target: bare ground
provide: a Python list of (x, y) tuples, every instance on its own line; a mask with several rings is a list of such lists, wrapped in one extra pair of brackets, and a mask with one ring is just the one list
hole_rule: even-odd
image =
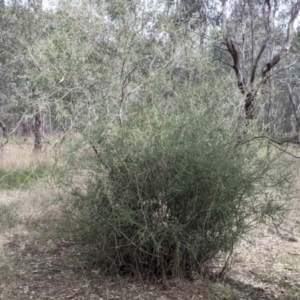
[(0, 246), (0, 299), (140, 299), (155, 299), (159, 300), (174, 299), (268, 299), (300, 299), (300, 218), (299, 203), (295, 201), (294, 206), (282, 228), (278, 232), (267, 227), (258, 229), (245, 241), (240, 244), (235, 251), (230, 270), (225, 280), (212, 280), (197, 278), (193, 281), (179, 279), (163, 283), (145, 283), (138, 279), (114, 277), (104, 277), (96, 270), (88, 270), (81, 261), (76, 250), (76, 244), (70, 241), (56, 238), (52, 229), (58, 217), (55, 208), (51, 203), (51, 192), (45, 188), (40, 187), (28, 191), (0, 192), (1, 221)]
[(235, 250), (227, 277), (223, 280), (207, 279), (196, 276), (193, 281), (178, 279), (166, 282), (144, 282), (137, 278), (105, 277), (99, 273), (97, 269), (88, 269), (78, 256), (77, 245), (68, 239), (57, 238), (55, 227), (59, 218), (58, 211), (53, 203), (53, 191), (50, 186), (36, 186), (29, 190), (7, 192), (0, 190), (0, 299), (10, 300), (19, 299), (37, 299), (41, 300), (58, 299), (137, 299), (143, 300), (194, 299), (210, 300), (275, 299), (283, 300), (292, 299), (300, 299), (300, 204), (298, 198), (294, 201), (293, 206), (282, 227), (277, 231), (269, 227), (264, 226), (252, 232), (246, 241), (242, 241)]

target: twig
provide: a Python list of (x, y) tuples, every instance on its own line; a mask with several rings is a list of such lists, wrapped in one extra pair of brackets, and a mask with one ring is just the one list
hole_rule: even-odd
[(300, 145), (300, 142), (290, 139), (283, 139), (282, 141), (278, 141), (270, 137), (263, 135), (261, 136), (257, 136), (242, 142), (239, 142), (236, 146), (242, 145), (255, 140), (260, 139), (264, 139), (270, 141), (274, 147), (283, 152), (293, 157), (293, 158), (300, 159), (300, 157), (295, 155), (280, 147), (276, 146), (276, 144), (278, 145), (282, 145), (286, 143), (297, 144), (295, 145)]
[(92, 146), (92, 148), (94, 151), (99, 160), (103, 165), (109, 172), (112, 172), (112, 168), (104, 161), (101, 155), (95, 146)]

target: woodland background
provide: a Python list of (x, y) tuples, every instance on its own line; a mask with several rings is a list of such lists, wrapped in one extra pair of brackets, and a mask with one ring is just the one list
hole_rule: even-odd
[(298, 200), (300, 107), (299, 88), (300, 30), (300, 1), (268, 0), (177, 0), (138, 1), (134, 0), (58, 1), (52, 4), (39, 1), (0, 1), (0, 127), (2, 131), (0, 152), (0, 299), (300, 299), (299, 241), (300, 237)]

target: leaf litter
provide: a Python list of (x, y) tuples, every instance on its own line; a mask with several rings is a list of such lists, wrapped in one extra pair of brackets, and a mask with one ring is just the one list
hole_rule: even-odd
[(18, 207), (14, 220), (14, 226), (3, 226), (0, 235), (0, 299), (103, 299), (140, 299), (144, 300), (193, 299), (208, 299), (215, 300), (238, 299), (275, 299), (284, 300), (300, 299), (300, 204), (295, 201), (294, 206), (281, 228), (277, 231), (267, 226), (255, 230), (247, 240), (241, 242), (234, 252), (229, 272), (223, 280), (210, 279), (199, 276), (192, 281), (181, 279), (174, 279), (167, 282), (144, 282), (137, 278), (109, 277), (99, 273), (97, 269), (88, 269), (79, 257), (77, 245), (72, 240), (58, 239), (51, 234), (51, 228), (55, 227), (57, 219), (57, 212), (55, 206), (50, 205), (52, 197), (51, 192), (44, 188), (43, 192), (40, 188), (27, 191), (5, 193), (1, 191), (1, 205), (6, 205), (18, 201)]

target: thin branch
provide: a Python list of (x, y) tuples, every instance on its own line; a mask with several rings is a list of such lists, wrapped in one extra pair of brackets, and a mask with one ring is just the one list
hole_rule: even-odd
[(290, 84), (287, 83), (281, 80), (278, 80), (282, 83), (286, 85), (289, 91), (289, 99), (292, 105), (294, 112), (295, 117), (298, 125), (300, 129), (300, 121), (297, 115), (297, 110), (293, 101), (292, 96), (292, 89), (290, 85)]
[(300, 142), (297, 141), (291, 138), (286, 138), (280, 141), (274, 139), (270, 137), (265, 135), (260, 135), (262, 136), (257, 136), (250, 139), (246, 140), (242, 142), (239, 142), (237, 146), (240, 145), (242, 145), (250, 142), (256, 140), (260, 139), (264, 139), (269, 141), (273, 143), (278, 145), (282, 145), (286, 143), (297, 144), (295, 145), (300, 145)]
[(217, 58), (217, 57), (212, 60), (217, 61), (218, 61), (224, 65), (231, 67), (233, 66), (227, 62), (223, 61), (221, 58)]
[(252, 141), (260, 139), (264, 139), (267, 140), (272, 143), (272, 146), (281, 151), (284, 153), (289, 154), (287, 155), (294, 157), (292, 158), (300, 159), (300, 157), (293, 154), (288, 151), (287, 150), (280, 147), (278, 146), (283, 145), (285, 143), (290, 143), (300, 145), (300, 142), (290, 139), (285, 139), (281, 141), (278, 141), (274, 139), (264, 135), (262, 136), (258, 136), (242, 142), (239, 142), (235, 147), (242, 145), (243, 145)]
[(92, 148), (94, 151), (96, 155), (101, 163), (110, 173), (112, 172), (112, 168), (110, 167), (108, 163), (106, 163), (99, 152), (95, 146), (92, 146)]
[(289, 152), (285, 149), (283, 149), (273, 144), (273, 148), (274, 147), (279, 150), (289, 155), (290, 156), (294, 157), (292, 158), (300, 159), (300, 157), (293, 154)]
[(298, 59), (297, 61), (295, 61), (288, 65), (277, 70), (273, 70), (273, 74), (275, 74), (276, 72), (276, 74), (284, 70), (288, 69), (292, 66), (300, 62), (299, 61)]

